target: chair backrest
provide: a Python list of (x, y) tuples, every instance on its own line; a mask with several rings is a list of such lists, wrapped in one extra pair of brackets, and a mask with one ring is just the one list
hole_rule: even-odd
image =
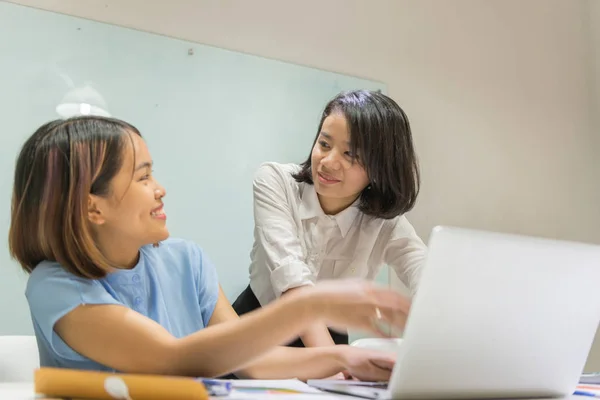
[(38, 348), (35, 336), (0, 336), (0, 382), (32, 382), (34, 370), (39, 367), (39, 357)]

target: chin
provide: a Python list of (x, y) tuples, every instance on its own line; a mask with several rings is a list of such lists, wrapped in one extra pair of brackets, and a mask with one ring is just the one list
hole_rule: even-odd
[(166, 228), (163, 232), (158, 232), (152, 236), (149, 240), (149, 243), (153, 244), (157, 247), (158, 243), (167, 239), (170, 237), (170, 233)]
[(332, 198), (343, 197), (339, 195), (339, 188), (329, 187), (326, 185), (321, 185), (321, 184), (317, 182), (314, 186), (316, 192), (320, 195), (327, 197), (334, 197)]

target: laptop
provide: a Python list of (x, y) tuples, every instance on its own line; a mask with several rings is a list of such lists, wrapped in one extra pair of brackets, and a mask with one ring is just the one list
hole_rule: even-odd
[(321, 390), (372, 399), (457, 399), (567, 397), (574, 393), (600, 322), (600, 246), (594, 245), (450, 227), (435, 227), (430, 238), (429, 248), (418, 291), (415, 296), (389, 384), (345, 381), (308, 381), (310, 385)]

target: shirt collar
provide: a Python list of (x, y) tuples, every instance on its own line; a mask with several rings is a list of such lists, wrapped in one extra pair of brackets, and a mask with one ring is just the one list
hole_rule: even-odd
[[(299, 211), (299, 215), (302, 220), (306, 220), (312, 218), (326, 216), (319, 203), (318, 197), (313, 185), (306, 184), (303, 191)], [(358, 207), (360, 199), (359, 197), (356, 201), (347, 208), (331, 218), (337, 223), (343, 238), (345, 237), (353, 223), (359, 211)]]
[(353, 223), (359, 211), (358, 207), (360, 197), (347, 208), (335, 216), (335, 219), (341, 231), (342, 237), (345, 237)]
[(305, 184), (303, 192), (301, 197), (301, 201), (299, 209), (299, 215), (302, 220), (305, 220), (325, 215), (325, 214), (320, 205), (317, 194), (315, 190), (313, 185)]

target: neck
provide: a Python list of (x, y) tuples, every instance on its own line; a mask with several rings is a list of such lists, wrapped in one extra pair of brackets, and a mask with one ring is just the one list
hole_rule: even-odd
[(330, 215), (335, 215), (343, 211), (353, 204), (358, 197), (358, 196), (351, 197), (347, 198), (331, 198), (318, 195), (319, 202), (325, 214)]
[(103, 235), (105, 237), (97, 237), (97, 242), (100, 250), (109, 261), (119, 269), (132, 269), (138, 263), (139, 257), (139, 246), (128, 242), (128, 241), (120, 239), (115, 236)]

